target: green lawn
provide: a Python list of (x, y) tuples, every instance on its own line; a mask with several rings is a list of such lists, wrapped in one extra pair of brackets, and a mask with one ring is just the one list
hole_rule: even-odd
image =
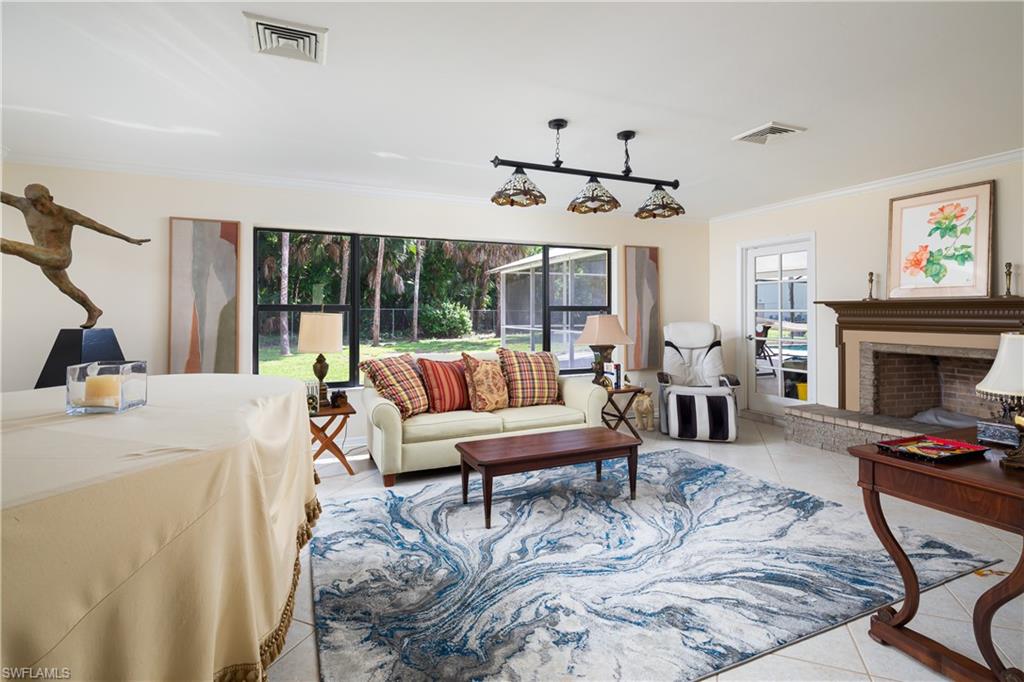
[[(364, 359), (403, 352), (418, 353), (474, 352), (493, 351), (500, 345), (500, 338), (490, 335), (448, 339), (426, 339), (415, 342), (406, 340), (384, 341), (376, 347), (360, 343), (360, 359)], [(259, 373), (265, 375), (293, 377), (302, 380), (314, 380), (312, 366), (316, 356), (312, 354), (294, 354), (283, 357), (277, 344), (261, 348), (259, 354)], [(331, 382), (348, 380), (349, 353), (347, 349), (342, 352), (325, 355), (330, 366), (327, 378)], [(507, 347), (519, 350), (529, 350), (529, 338), (525, 335), (521, 337), (507, 338)]]

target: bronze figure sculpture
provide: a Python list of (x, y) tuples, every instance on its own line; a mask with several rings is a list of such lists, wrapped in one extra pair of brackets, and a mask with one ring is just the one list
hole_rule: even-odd
[(23, 214), (34, 244), (27, 244), (0, 237), (0, 252), (17, 256), (40, 267), (47, 278), (62, 292), (84, 308), (87, 313), (87, 320), (80, 326), (86, 329), (94, 327), (103, 312), (85, 293), (71, 282), (66, 271), (72, 261), (71, 240), (73, 227), (77, 225), (138, 245), (151, 241), (150, 239), (134, 239), (118, 232), (74, 210), (56, 204), (47, 187), (40, 184), (30, 184), (24, 189), (25, 197), (20, 197), (4, 192), (0, 192), (2, 202), (19, 209)]

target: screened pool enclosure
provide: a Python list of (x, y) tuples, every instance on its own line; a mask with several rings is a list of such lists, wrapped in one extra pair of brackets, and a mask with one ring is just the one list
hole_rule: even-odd
[(591, 367), (594, 355), (588, 346), (575, 344), (589, 315), (609, 312), (609, 255), (607, 250), (551, 247), (549, 251), (549, 296), (546, 306), (543, 293), (544, 271), (543, 253), (532, 255), (490, 270), (499, 278), (500, 304), (500, 345), (519, 350), (543, 350), (544, 315), (549, 315), (551, 332), (550, 350), (558, 357), (561, 369), (582, 369)]

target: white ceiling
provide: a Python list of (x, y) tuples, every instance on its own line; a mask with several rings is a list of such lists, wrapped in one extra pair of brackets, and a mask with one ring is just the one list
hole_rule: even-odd
[[(571, 120), (561, 142), (565, 165), (617, 171), (623, 159), (616, 131), (633, 127), (639, 136), (630, 144), (635, 174), (680, 179), (679, 197), (691, 216), (703, 218), (1022, 147), (1022, 128), (1022, 3), (794, 4), (517, 4), (8, 4), (3, 4), (3, 143), (7, 159), (230, 177), (234, 175), (344, 184), (485, 199), (509, 174), (486, 163), (493, 156), (550, 163), (554, 142), (545, 122), (556, 115)], [(252, 53), (243, 10), (329, 28), (327, 62), (324, 66)], [(809, 131), (764, 146), (731, 142), (730, 137), (770, 120), (805, 126)], [(561, 210), (584, 179), (532, 173), (550, 201), (542, 210)], [(627, 208), (639, 204), (647, 191), (643, 186), (607, 183)]]

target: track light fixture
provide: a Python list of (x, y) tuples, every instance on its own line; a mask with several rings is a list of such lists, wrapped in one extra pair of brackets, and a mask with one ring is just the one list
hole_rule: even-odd
[(640, 219), (672, 217), (685, 214), (685, 209), (665, 190), (666, 186), (675, 189), (679, 187), (679, 180), (668, 181), (634, 176), (630, 163), (629, 141), (636, 137), (636, 132), (631, 130), (620, 131), (616, 137), (624, 143), (624, 168), (619, 174), (564, 167), (560, 155), (560, 132), (569, 125), (566, 119), (557, 118), (548, 121), (548, 127), (555, 131), (555, 158), (551, 165), (508, 160), (495, 156), (491, 162), (496, 167), (502, 166), (514, 168), (513, 176), (490, 198), (493, 203), (504, 206), (532, 206), (545, 203), (547, 198), (526, 175), (526, 169), (588, 177), (587, 182), (566, 209), (576, 213), (602, 213), (617, 209), (622, 205), (601, 183), (600, 179), (621, 181), (653, 185), (653, 190), (634, 215)]

